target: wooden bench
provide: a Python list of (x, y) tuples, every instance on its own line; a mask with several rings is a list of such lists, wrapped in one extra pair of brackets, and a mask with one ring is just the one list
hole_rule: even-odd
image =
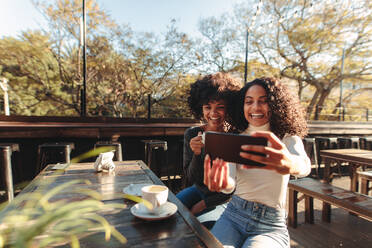
[[(372, 221), (372, 197), (362, 194), (337, 187), (330, 184), (321, 182), (311, 178), (300, 178), (302, 179), (290, 180), (288, 185), (289, 195), (289, 202), (288, 225), (294, 228), (297, 228), (297, 205), (301, 200), (305, 199), (305, 223), (314, 223), (314, 213), (313, 200), (314, 198), (323, 201), (322, 218), (323, 221), (330, 222), (331, 218), (331, 205), (333, 205), (344, 209), (352, 213), (366, 218)], [(298, 193), (302, 193), (302, 197), (298, 197)]]

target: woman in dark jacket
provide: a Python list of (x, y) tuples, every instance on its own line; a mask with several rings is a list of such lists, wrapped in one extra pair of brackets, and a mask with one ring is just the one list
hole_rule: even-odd
[(188, 100), (188, 104), (194, 116), (198, 119), (202, 121), (202, 125), (187, 129), (184, 135), (184, 146), (183, 167), (187, 185), (192, 185), (179, 192), (177, 196), (191, 211), (203, 223), (209, 228), (213, 225), (223, 211), (223, 204), (230, 199), (230, 195), (225, 195), (222, 193), (211, 192), (203, 183), (203, 176), (204, 146), (201, 134), (207, 131), (226, 132), (231, 132), (232, 128), (229, 122), (230, 117), (226, 114), (231, 106), (233, 92), (237, 92), (240, 88), (238, 81), (225, 73), (217, 73), (212, 75), (208, 75), (198, 80), (192, 84)]

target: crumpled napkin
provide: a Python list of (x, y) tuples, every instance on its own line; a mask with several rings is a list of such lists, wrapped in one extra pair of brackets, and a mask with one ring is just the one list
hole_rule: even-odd
[(113, 162), (114, 152), (110, 151), (111, 152), (100, 153), (94, 164), (94, 168), (97, 172), (104, 171), (111, 171), (115, 169), (115, 165)]

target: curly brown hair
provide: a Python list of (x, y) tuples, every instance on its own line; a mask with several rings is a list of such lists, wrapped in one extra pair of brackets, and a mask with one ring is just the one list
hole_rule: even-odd
[(271, 112), (270, 123), (271, 131), (281, 139), (287, 134), (290, 135), (296, 135), (302, 138), (306, 136), (308, 131), (307, 124), (305, 117), (305, 112), (299, 101), (298, 97), (291, 93), (285, 85), (275, 78), (264, 77), (256, 79), (248, 83), (239, 91), (236, 106), (238, 106), (232, 114), (233, 120), (233, 124), (238, 130), (242, 131), (246, 129), (249, 124), (244, 116), (244, 100), (247, 90), (254, 85), (258, 85), (264, 88), (266, 92), (268, 104)]
[(228, 113), (232, 113), (230, 112), (233, 111), (233, 106), (232, 102), (233, 92), (237, 93), (241, 87), (241, 85), (238, 80), (234, 78), (227, 73), (218, 72), (218, 73), (207, 75), (195, 81), (191, 86), (188, 99), (187, 99), (189, 108), (196, 119), (202, 120), (203, 114), (202, 110), (202, 106), (209, 103), (211, 101), (221, 100), (225, 100), (226, 104), (227, 121), (230, 122), (231, 118)]

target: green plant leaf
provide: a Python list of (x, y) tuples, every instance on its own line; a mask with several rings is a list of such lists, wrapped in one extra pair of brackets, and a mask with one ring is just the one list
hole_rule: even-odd
[(137, 196), (128, 194), (123, 194), (124, 198), (140, 203), (141, 203), (146, 207), (151, 210), (153, 209), (153, 204), (148, 201)]
[(99, 155), (101, 153), (108, 152), (116, 149), (115, 148), (114, 146), (108, 146), (106, 147), (101, 147), (91, 150), (76, 157), (71, 160), (71, 163), (77, 163), (82, 160)]

